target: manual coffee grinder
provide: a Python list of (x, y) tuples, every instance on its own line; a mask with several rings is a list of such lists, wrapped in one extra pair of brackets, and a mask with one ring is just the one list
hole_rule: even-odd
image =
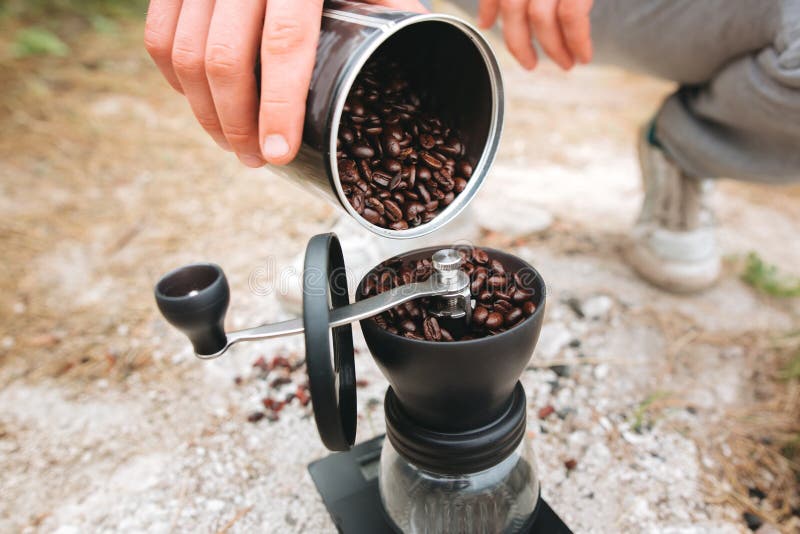
[[(363, 288), (374, 271), (361, 280), (356, 303), (350, 303), (345, 265), (339, 241), (333, 233), (314, 236), (307, 246), (303, 277), (303, 317), (228, 333), (222, 327), (230, 296), (226, 276), (216, 264), (192, 264), (167, 273), (155, 286), (156, 303), (166, 319), (188, 336), (199, 359), (218, 358), (234, 343), (303, 333), (305, 340), (306, 362), (314, 416), (321, 439), (329, 450), (342, 451), (309, 465), (310, 473), (338, 529), (344, 533), (411, 532), (464, 533), (504, 532), (569, 533), (566, 526), (541, 497), (534, 457), (526, 435), (526, 399), (519, 379), (532, 354), (541, 329), (545, 305), (545, 285), (540, 275), (522, 259), (496, 250), (483, 249), (509, 272), (522, 273), (535, 311), (506, 330), (485, 337), (447, 342), (405, 337), (383, 327), (374, 319), (378, 314), (410, 302), (424, 302), (424, 313), (435, 317), (452, 332), (469, 328), (476, 302), (471, 293), (471, 280), (463, 265), (466, 255), (453, 248), (423, 248), (398, 257), (401, 262), (429, 259), (429, 277), (397, 286), (369, 298)], [(359, 320), (370, 352), (390, 384), (385, 397), (386, 435), (353, 447), (356, 431), (356, 383), (351, 323)]]

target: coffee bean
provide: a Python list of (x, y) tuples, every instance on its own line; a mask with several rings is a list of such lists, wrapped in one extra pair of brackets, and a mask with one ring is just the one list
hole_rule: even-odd
[(381, 171), (374, 171), (372, 174), (372, 182), (384, 188), (389, 187), (393, 177)]
[(473, 253), (473, 257), (475, 262), (480, 264), (484, 264), (488, 263), (489, 257), (487, 253), (481, 249), (476, 249)]
[(365, 202), (366, 206), (376, 211), (380, 215), (384, 215), (385, 209), (381, 201), (377, 198), (373, 197), (368, 197)]
[(347, 145), (352, 144), (355, 139), (355, 135), (352, 129), (346, 127), (342, 127), (339, 131), (338, 139), (343, 143)]
[(415, 332), (417, 331), (417, 327), (413, 320), (404, 320), (400, 325), (400, 326), (404, 331), (409, 332)]
[(529, 301), (524, 303), (523, 307), (523, 311), (526, 316), (530, 316), (531, 315), (535, 312), (536, 308), (535, 304), (533, 302)]
[(424, 335), (426, 340), (433, 341), (439, 341), (441, 338), (441, 330), (438, 321), (435, 316), (430, 316), (424, 320), (423, 325)]
[(508, 301), (500, 299), (494, 301), (493, 308), (494, 310), (499, 312), (504, 315), (510, 312), (513, 307)]
[(391, 138), (399, 141), (399, 140), (403, 138), (405, 133), (401, 127), (396, 122), (400, 120), (395, 116), (393, 122), (389, 116), (384, 119), (385, 124), (389, 124), (384, 129), (384, 134), (387, 140)]
[(471, 283), (470, 289), (472, 294), (479, 294), (484, 286), (486, 281), (487, 277), (485, 272), (479, 272), (475, 274), (474, 278)]
[[(415, 218), (426, 210), (426, 206), (419, 202), (411, 202), (406, 205), (406, 211), (405, 216), (406, 220), (410, 220)], [(431, 209), (427, 211), (432, 211)]]
[(459, 177), (454, 180), (454, 192), (457, 194), (463, 192), (467, 185), (467, 181), (463, 178)]
[(365, 219), (372, 224), (376, 224), (379, 220), (382, 215), (370, 208), (364, 208), (362, 214)]
[(494, 330), (502, 326), (504, 322), (504, 318), (502, 314), (498, 312), (492, 312), (488, 314), (488, 315), (484, 324), (489, 330)]
[(389, 224), (389, 228), (396, 231), (407, 230), (409, 227), (409, 223), (404, 220), (398, 220), (400, 221), (393, 222)]
[(351, 204), (358, 214), (363, 214), (363, 211), (365, 202), (364, 197), (364, 193), (360, 190), (352, 194), (351, 199)]
[(514, 325), (518, 322), (523, 318), (523, 313), (521, 309), (515, 307), (508, 312), (505, 317), (505, 326), (509, 327)]
[(356, 164), (353, 160), (345, 159), (340, 159), (338, 162), (338, 171), (342, 183), (355, 183), (360, 178)]
[(534, 294), (533, 291), (528, 290), (519, 288), (517, 288), (513, 294), (513, 298), (514, 302), (519, 303), (523, 302), (532, 298)]
[(429, 152), (420, 152), (420, 158), (424, 164), (433, 169), (441, 169), (443, 165), (442, 161), (441, 161)]
[(461, 161), (458, 165), (457, 170), (458, 168), (458, 173), (468, 180), (472, 176), (473, 168), (471, 164), (465, 161)]
[(420, 341), (426, 340), (425, 339), (425, 338), (414, 333), (410, 332), (404, 332), (403, 336), (409, 339)]
[(384, 201), (385, 212), (386, 216), (390, 221), (395, 222), (399, 221), (403, 217), (403, 213), (400, 207), (392, 199)]
[(351, 147), (350, 151), (353, 157), (361, 159), (372, 158), (375, 154), (374, 149), (364, 142), (360, 144), (355, 144)]
[(508, 301), (511, 301), (514, 290), (514, 287), (507, 287), (503, 286), (505, 287), (498, 288), (494, 290), (494, 294), (496, 298)]
[(505, 270), (502, 264), (497, 260), (493, 259), (490, 263), (491, 267), (495, 274), (505, 274)]
[(384, 159), (382, 163), (385, 170), (390, 173), (399, 173), (402, 169), (402, 165), (399, 161), (395, 159), (388, 158)]
[(384, 141), (383, 147), (386, 152), (390, 157), (395, 158), (399, 156), (401, 152), (401, 146), (399, 140), (392, 137)]
[(427, 150), (428, 150), (436, 146), (436, 140), (432, 135), (428, 134), (422, 134), (419, 138), (421, 146)]
[(417, 190), (423, 202), (427, 203), (431, 201), (431, 196), (428, 190), (422, 183), (417, 186)]
[(497, 274), (499, 275), (493, 275), (487, 279), (487, 283), (489, 287), (494, 289), (497, 288), (503, 288), (506, 283), (506, 276)]
[(453, 190), (455, 186), (455, 182), (452, 178), (441, 173), (437, 175), (435, 173), (434, 177), (439, 185), (444, 191), (449, 192)]
[(486, 321), (490, 312), (485, 307), (481, 306), (476, 306), (472, 313), (472, 323), (478, 326), (482, 326)]

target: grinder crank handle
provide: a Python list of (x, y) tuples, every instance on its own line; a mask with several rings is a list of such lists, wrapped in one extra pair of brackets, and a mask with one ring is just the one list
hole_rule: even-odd
[[(197, 357), (201, 359), (214, 359), (225, 353), (230, 346), (241, 341), (259, 340), (298, 334), (304, 331), (303, 318), (298, 318), (236, 331), (228, 333), (224, 332), (224, 320), (230, 298), (230, 290), (224, 273), (218, 265), (202, 263), (188, 265), (167, 273), (155, 286), (155, 296), (159, 309), (167, 321), (181, 331), (190, 339)], [(453, 292), (452, 286), (438, 280), (436, 276), (432, 276), (425, 281), (399, 286), (375, 296), (348, 305), (335, 308), (330, 311), (329, 322), (331, 328), (351, 323), (367, 317), (376, 315), (393, 307), (418, 298), (446, 295)]]

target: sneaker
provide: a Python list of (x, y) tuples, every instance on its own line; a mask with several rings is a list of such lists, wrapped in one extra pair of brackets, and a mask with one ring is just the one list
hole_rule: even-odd
[(713, 215), (708, 205), (709, 197), (713, 189), (713, 181), (709, 179), (699, 179), (688, 176), (668, 157), (653, 135), (653, 125), (648, 125), (641, 130), (638, 148), (644, 191), (644, 199), (641, 212), (632, 232), (631, 240), (625, 251), (626, 260), (641, 277), (660, 288), (677, 293), (689, 293), (701, 291), (713, 285), (720, 276), (720, 256), (716, 243)]
[[(452, 221), (437, 231), (422, 237), (410, 239), (390, 239), (377, 236), (362, 226), (349, 215), (341, 215), (330, 230), (337, 235), (341, 244), (347, 270), (348, 286), (352, 294), (360, 281), (369, 271), (384, 260), (411, 250), (435, 245), (472, 244), (477, 240), (480, 234), (480, 229), (471, 207), (467, 207)], [(285, 312), (295, 315), (302, 314), (302, 275), (292, 279), (286, 290), (278, 294), (278, 299)], [(305, 249), (293, 259), (291, 266), (293, 272), (302, 273), (305, 259)]]

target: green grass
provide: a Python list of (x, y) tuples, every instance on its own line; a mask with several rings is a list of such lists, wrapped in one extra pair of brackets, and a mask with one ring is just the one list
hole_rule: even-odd
[(11, 58), (22, 58), (32, 56), (66, 56), (70, 51), (69, 43), (76, 37), (86, 32), (94, 31), (100, 33), (113, 34), (118, 32), (118, 21), (125, 19), (143, 19), (146, 13), (148, 0), (0, 0), (0, 35), (9, 35), (8, 47)]
[(797, 351), (787, 364), (779, 373), (780, 378), (784, 380), (793, 380), (800, 379), (800, 351)]
[(0, 4), (0, 17), (7, 18), (14, 18), (27, 22), (42, 23), (46, 20), (51, 20), (57, 23), (60, 18), (67, 17), (80, 17), (88, 21), (94, 16), (101, 16), (113, 19), (134, 16), (144, 17), (148, 3), (148, 0), (7, 0)]
[(667, 397), (671, 394), (666, 391), (656, 391), (647, 396), (635, 409), (631, 417), (631, 428), (638, 433), (642, 433), (651, 423), (649, 416), (649, 410), (652, 404), (659, 400)]
[(788, 298), (800, 296), (800, 278), (780, 272), (776, 266), (765, 262), (761, 258), (757, 253), (751, 252), (747, 257), (744, 271), (742, 274), (742, 279), (757, 290), (773, 297)]
[(20, 30), (16, 35), (12, 47), (12, 55), (17, 58), (38, 55), (65, 56), (69, 51), (69, 46), (54, 33), (44, 28), (38, 27), (31, 27)]

